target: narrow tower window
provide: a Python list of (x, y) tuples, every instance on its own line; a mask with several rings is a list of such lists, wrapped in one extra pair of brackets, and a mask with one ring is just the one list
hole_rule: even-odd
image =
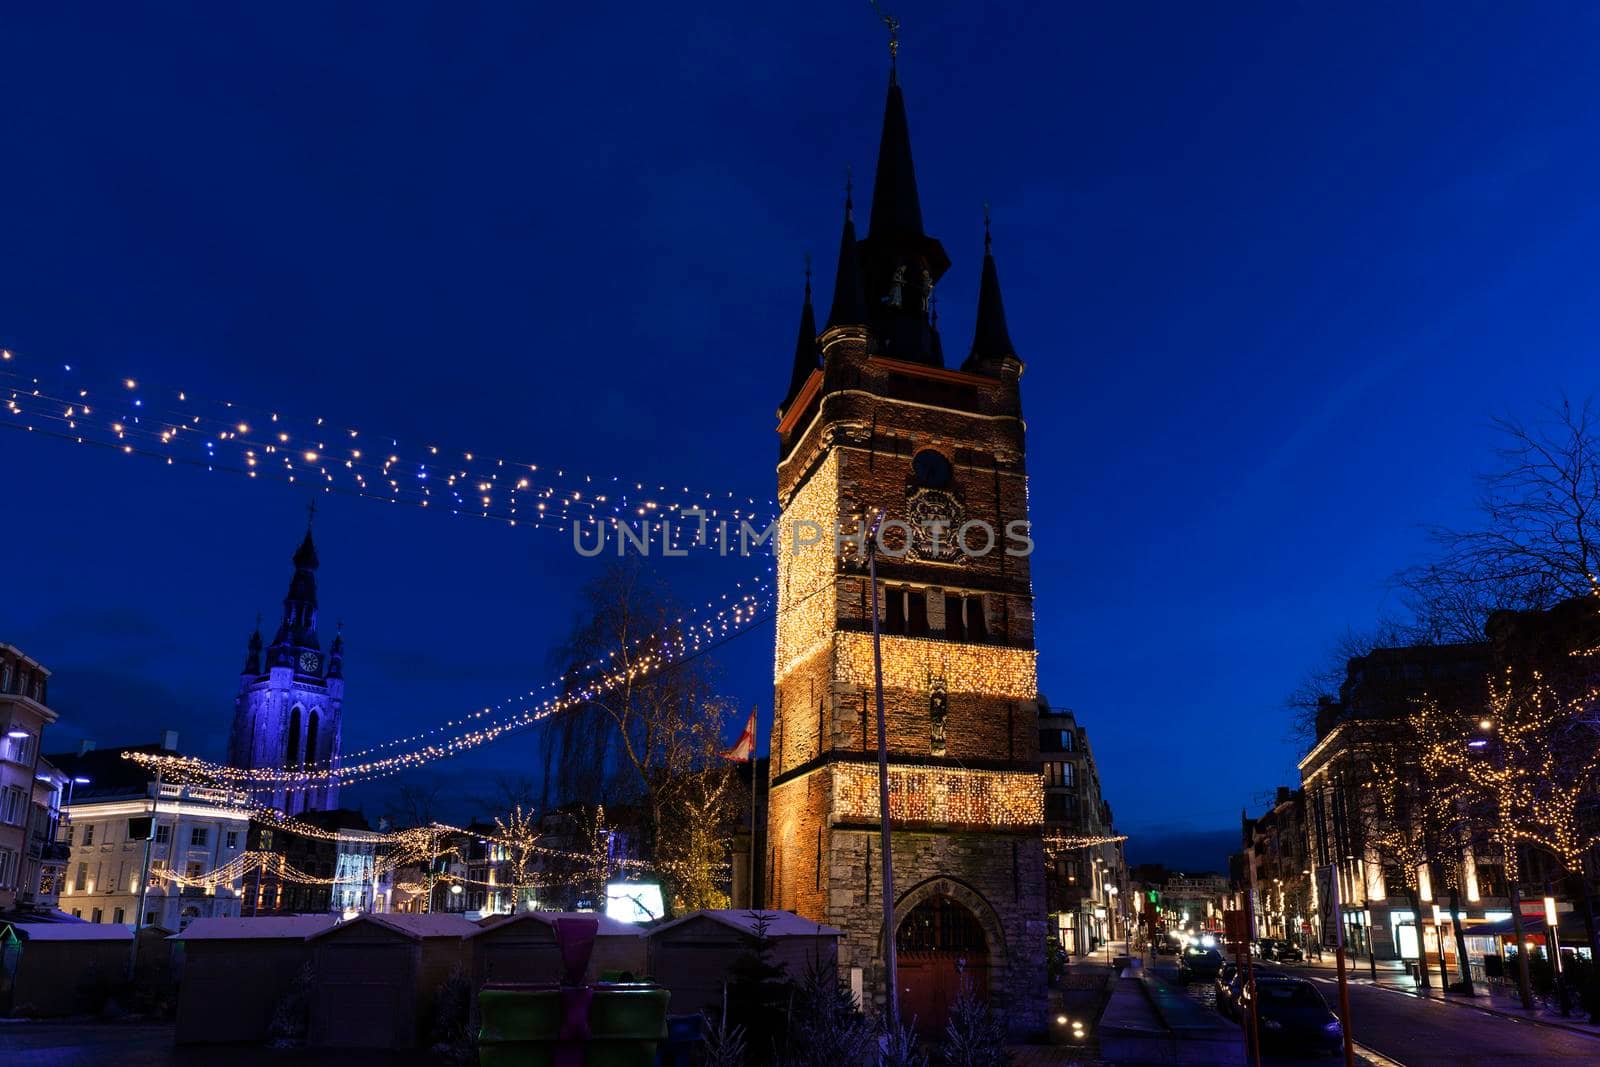
[(316, 761), (319, 717), (315, 710), (309, 714), (304, 755), (304, 764), (309, 765)]
[(285, 764), (292, 765), (300, 762), (301, 707), (296, 706), (292, 709), (289, 724)]

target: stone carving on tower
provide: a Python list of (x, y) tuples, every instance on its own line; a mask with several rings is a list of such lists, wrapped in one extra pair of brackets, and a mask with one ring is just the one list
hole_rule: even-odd
[(240, 677), (228, 754), (229, 765), (250, 770), (279, 769), (286, 779), (251, 790), (255, 800), (288, 814), (337, 808), (338, 785), (329, 783), (324, 774), (339, 764), (343, 686), (343, 633), (337, 633), (326, 655), (319, 644), (316, 575), (319, 562), (309, 522), (303, 541), (292, 557), (294, 568), (276, 635), (264, 649), (259, 624), (249, 640), (246, 662)]

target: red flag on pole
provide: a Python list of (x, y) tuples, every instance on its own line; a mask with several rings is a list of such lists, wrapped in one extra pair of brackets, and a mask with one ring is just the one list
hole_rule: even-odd
[(756, 728), (756, 711), (753, 707), (748, 722), (734, 746), (723, 754), (725, 758), (738, 761), (751, 760), (754, 756)]

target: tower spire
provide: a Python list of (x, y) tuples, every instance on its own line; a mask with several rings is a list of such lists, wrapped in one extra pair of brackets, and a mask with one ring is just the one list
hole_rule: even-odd
[(278, 660), (287, 657), (292, 659), (294, 648), (319, 649), (316, 627), (317, 600), (315, 574), (320, 564), (310, 527), (315, 513), (314, 500), (308, 506), (308, 523), (304, 538), (292, 557), (295, 570), (283, 603), (283, 616), (273, 642), (268, 665), (276, 665)]
[(833, 297), (826, 325), (827, 329), (844, 326), (863, 326), (868, 322), (862, 286), (857, 240), (853, 217), (853, 185), (850, 173), (847, 168), (843, 228), (840, 245)]
[(984, 206), (984, 257), (982, 267), (973, 344), (962, 370), (995, 375), (1007, 360), (1020, 364), (1007, 327), (997, 269), (992, 250), (992, 235), (989, 209), (987, 202)]
[(803, 304), (797, 338), (791, 380), (786, 395), (780, 407), (780, 413), (792, 403), (818, 365), (817, 334), (812, 303), (811, 271), (811, 258), (808, 252), (805, 257), (805, 276)]
[(929, 305), (934, 287), (951, 263), (939, 241), (925, 234), (913, 162), (904, 97), (895, 72), (891, 69), (879, 146), (867, 236), (861, 241), (859, 255), (864, 297), (876, 352), (896, 359), (942, 366), (929, 324)]

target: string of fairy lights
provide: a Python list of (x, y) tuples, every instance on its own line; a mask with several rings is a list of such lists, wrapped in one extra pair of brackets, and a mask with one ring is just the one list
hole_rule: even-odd
[(565, 710), (579, 707), (621, 686), (644, 679), (658, 671), (688, 660), (747, 630), (770, 615), (770, 599), (746, 597), (717, 613), (710, 621), (722, 636), (713, 642), (706, 626), (691, 633), (675, 633), (652, 647), (636, 649), (633, 654), (550, 697), (512, 709), (490, 723), (472, 716), (458, 722), (452, 737), (438, 737), (449, 728), (441, 726), (428, 732), (438, 738), (390, 755), (370, 754), (363, 759), (306, 767), (237, 768), (193, 757), (167, 753), (125, 752), (123, 756), (172, 780), (215, 785), (227, 788), (283, 791), (302, 790), (333, 784), (343, 786), (373, 780), (463, 754), (540, 723)]
[[(723, 594), (667, 622), (667, 638), (653, 632), (573, 667), (557, 678), (527, 691), (416, 733), (386, 739), (337, 757), (340, 764), (394, 748), (423, 744), (447, 732), (472, 727), (504, 726), (510, 730), (533, 724), (524, 718), (533, 710), (561, 701), (557, 691), (570, 691), (575, 682), (615, 669), (615, 663), (636, 654), (669, 649), (681, 658), (696, 653), (707, 644), (739, 630), (771, 607), (771, 585), (763, 573), (734, 583), (734, 592)], [(305, 764), (304, 771), (333, 771), (331, 759)], [(531, 710), (528, 701), (538, 701)], [(541, 697), (544, 692), (557, 695)]]
[(72, 364), (28, 370), (17, 353), (0, 349), (0, 389), (5, 396), (1, 425), (138, 456), (336, 493), (500, 521), (511, 525), (571, 532), (574, 522), (589, 531), (582, 544), (596, 546), (602, 528), (650, 535), (682, 552), (695, 547), (726, 553), (727, 540), (708, 535), (714, 525), (747, 523), (759, 534), (777, 513), (775, 502), (729, 491), (716, 491), (581, 472), (565, 467), (437, 444), (403, 445), (399, 438), (350, 425), (346, 420), (302, 416), (206, 398), (186, 389), (148, 385), (135, 376), (110, 376), (90, 383)]

